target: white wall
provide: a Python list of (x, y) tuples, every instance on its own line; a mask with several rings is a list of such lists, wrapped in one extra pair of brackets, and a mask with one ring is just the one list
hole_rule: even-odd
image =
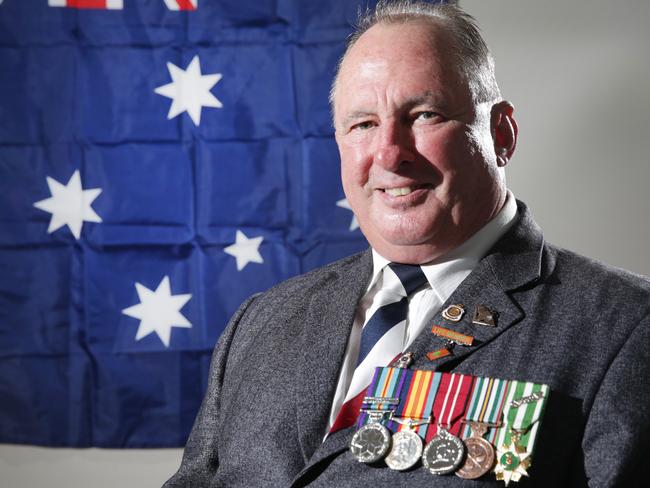
[(647, 50), (650, 45), (650, 2), (643, 0), (616, 2), (605, 0), (536, 1), (528, 0), (461, 0), (461, 4), (477, 18), (496, 59), (497, 75), (503, 96), (514, 103), (520, 128), (519, 147), (508, 169), (508, 183), (516, 195), (528, 203), (549, 241), (603, 261), (650, 276), (650, 67)]
[[(478, 19), (496, 58), (498, 77), (504, 96), (514, 103), (520, 128), (520, 146), (509, 168), (509, 185), (516, 195), (527, 202), (545, 231), (548, 240), (618, 266), (649, 275), (650, 209), (650, 167), (647, 156), (650, 152), (650, 64), (645, 51), (650, 44), (650, 2), (643, 0), (616, 2), (609, 0), (570, 0), (565, 2), (537, 0), (461, 0), (462, 5)], [(0, 446), (0, 487), (20, 488), (159, 487), (180, 463), (181, 450), (79, 450)]]

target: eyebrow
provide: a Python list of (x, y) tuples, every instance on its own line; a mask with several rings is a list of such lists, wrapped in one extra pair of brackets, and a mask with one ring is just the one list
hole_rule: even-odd
[(407, 99), (403, 106), (408, 107), (412, 107), (420, 105), (429, 105), (444, 108), (444, 103), (440, 96), (435, 96), (432, 92), (428, 91), (420, 95), (415, 96)]
[[(407, 99), (402, 105), (402, 107), (412, 108), (421, 105), (428, 105), (432, 107), (437, 107), (444, 110), (445, 109), (445, 105), (442, 99), (434, 94), (430, 91), (427, 91), (423, 93)], [(375, 112), (363, 110), (356, 110), (351, 112), (343, 118), (342, 123), (344, 127), (356, 120), (375, 115)]]
[(373, 112), (363, 111), (355, 111), (350, 113), (342, 120), (342, 124), (343, 126), (347, 126), (350, 122), (363, 118), (374, 115), (374, 113)]

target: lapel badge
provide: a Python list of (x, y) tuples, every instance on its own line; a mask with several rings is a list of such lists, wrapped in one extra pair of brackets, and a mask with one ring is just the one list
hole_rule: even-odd
[(442, 316), (446, 319), (453, 322), (459, 322), (462, 318), (464, 314), (464, 306), (461, 304), (454, 304), (445, 308), (442, 312)]
[(496, 327), (497, 313), (491, 310), (487, 307), (480, 304), (476, 306), (472, 322), (475, 324), (480, 325), (492, 327)]

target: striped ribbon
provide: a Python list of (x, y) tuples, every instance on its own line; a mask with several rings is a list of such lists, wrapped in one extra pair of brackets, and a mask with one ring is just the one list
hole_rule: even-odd
[(438, 431), (441, 426), (453, 435), (458, 436), (461, 426), (461, 420), (465, 411), (474, 378), (468, 375), (444, 373), (441, 378), (439, 387), (434, 400), (433, 411), (433, 415), (436, 423), (428, 428), (425, 440), (428, 442), (432, 439)]
[[(417, 420), (427, 419), (432, 415), (433, 405), (443, 374), (438, 372), (419, 370), (409, 371), (409, 376), (400, 394), (400, 403), (395, 413), (395, 417), (409, 418)], [(395, 432), (402, 430), (409, 430), (410, 426), (392, 421), (388, 427)], [(414, 431), (420, 435), (423, 439), (425, 438), (430, 424), (423, 424), (414, 428)]]
[[(510, 444), (512, 437), (512, 430), (523, 431), (517, 443), (532, 455), (540, 424), (540, 419), (544, 411), (550, 388), (546, 385), (529, 382), (522, 382), (512, 381), (509, 386), (504, 407), (503, 414), (505, 421), (505, 425), (499, 429), (496, 440), (495, 445), (500, 446)], [(537, 400), (515, 406), (512, 402), (527, 398), (535, 394), (541, 397)]]
[[(403, 368), (385, 367), (376, 367), (373, 378), (366, 392), (366, 396), (374, 397), (393, 398), (398, 398), (407, 378), (414, 371)], [(369, 414), (364, 410), (369, 409), (382, 411), (393, 410), (397, 407), (386, 403), (379, 403), (371, 405), (363, 403), (361, 411), (357, 421), (357, 429), (369, 422)]]
[(485, 437), (488, 441), (493, 442), (496, 436), (498, 430), (502, 422), (502, 416), (510, 382), (506, 380), (482, 377), (476, 377), (473, 386), (466, 415), (461, 437), (463, 439), (467, 438), (471, 436), (471, 430), (469, 422), (479, 422), (489, 427)]

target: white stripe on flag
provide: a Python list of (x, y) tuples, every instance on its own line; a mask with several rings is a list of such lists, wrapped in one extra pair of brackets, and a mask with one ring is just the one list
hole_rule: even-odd
[(109, 9), (123, 9), (123, 0), (106, 0), (106, 8)]
[(66, 0), (48, 0), (48, 4), (49, 6), (60, 7), (65, 7), (66, 5)]

